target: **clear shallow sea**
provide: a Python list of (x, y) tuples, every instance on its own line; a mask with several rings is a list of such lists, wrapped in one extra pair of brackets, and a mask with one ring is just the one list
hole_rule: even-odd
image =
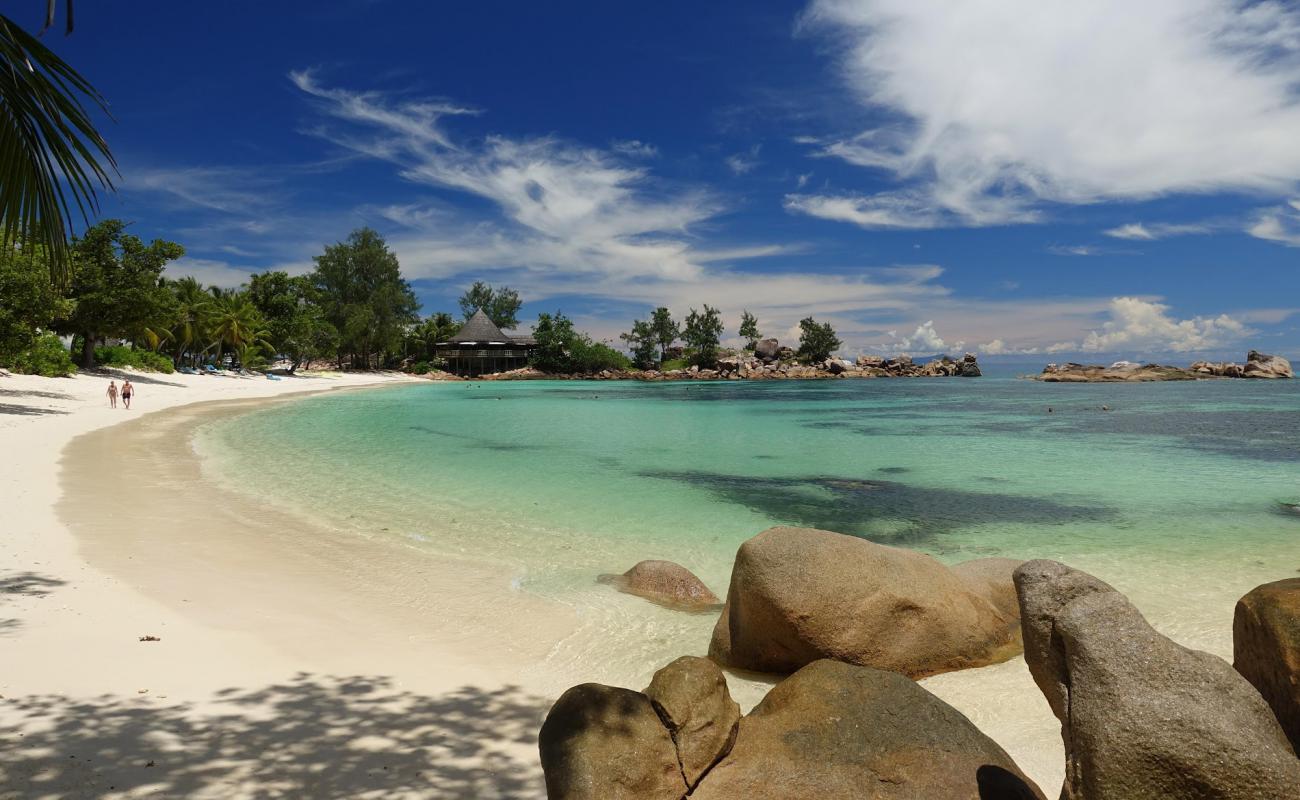
[(654, 669), (680, 653), (704, 653), (714, 616), (670, 612), (595, 583), (599, 573), (623, 571), (642, 558), (664, 558), (685, 564), (724, 596), (735, 548), (760, 530), (777, 523), (818, 527), (927, 551), (949, 562), (995, 555), (1056, 558), (1089, 570), (1127, 592), (1157, 627), (1185, 644), (1230, 656), (1232, 604), (1259, 582), (1294, 576), (1300, 568), (1300, 517), (1282, 504), (1300, 502), (1300, 382), (1231, 381), (1118, 385), (1059, 385), (989, 378), (640, 384), (631, 382), (434, 383), (315, 397), (208, 424), (195, 441), (217, 479), (255, 497), (360, 535), (402, 537), (416, 559), (454, 553), (509, 564), (512, 586), (483, 586), (483, 604), (504, 591), (532, 592), (575, 609), (580, 628), (528, 671), (564, 686), (585, 679), (641, 687)]

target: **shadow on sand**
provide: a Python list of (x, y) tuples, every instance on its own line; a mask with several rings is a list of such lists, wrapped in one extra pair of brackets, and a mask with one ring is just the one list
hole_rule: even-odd
[(0, 799), (43, 796), (98, 797), (108, 794), (151, 797), (220, 798), (235, 796), (262, 798), (393, 798), (422, 797), (512, 800), (545, 796), (535, 740), (548, 703), (511, 687), (490, 691), (467, 687), (439, 696), (422, 696), (395, 688), (389, 679), (373, 677), (320, 677), (301, 673), (291, 681), (257, 690), (222, 690), (202, 709), (142, 697), (103, 697), (75, 700), (51, 695), (7, 698), (6, 719), (23, 721), (0, 726)]
[[(16, 597), (43, 597), (58, 587), (65, 585), (66, 581), (32, 572), (26, 571), (0, 576), (0, 606)], [(22, 620), (11, 618), (0, 618), (0, 637), (15, 631), (22, 626)]]

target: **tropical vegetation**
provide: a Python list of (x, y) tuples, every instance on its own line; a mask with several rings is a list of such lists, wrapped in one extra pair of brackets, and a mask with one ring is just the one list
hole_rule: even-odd
[(841, 346), (841, 342), (829, 323), (817, 323), (811, 316), (800, 321), (801, 336), (797, 356), (802, 360), (808, 362), (824, 361), (837, 349)]
[(482, 281), (476, 281), (459, 299), (458, 304), (464, 319), (467, 320), (481, 309), (494, 324), (503, 329), (514, 329), (519, 325), (517, 314), (523, 303), (517, 291), (505, 286), (495, 288)]
[(544, 372), (562, 374), (589, 374), (607, 370), (625, 370), (633, 365), (626, 356), (605, 343), (592, 340), (587, 334), (579, 332), (575, 329), (571, 320), (558, 310), (554, 315), (541, 312), (533, 329), (536, 345), (531, 361), (532, 366)]

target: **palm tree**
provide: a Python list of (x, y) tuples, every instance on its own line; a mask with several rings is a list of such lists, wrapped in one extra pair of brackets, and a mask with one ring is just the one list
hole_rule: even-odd
[(212, 307), (213, 299), (195, 278), (188, 276), (170, 283), (177, 302), (177, 311), (171, 331), (171, 339), (175, 345), (175, 361), (179, 365), (185, 354), (192, 351), (199, 343), (208, 341), (207, 334)]
[[(4, 246), (16, 241), (35, 240), (48, 249), (51, 279), (61, 283), (68, 278), (71, 260), (68, 239), (74, 204), (84, 221), (98, 208), (97, 188), (113, 189), (110, 172), (116, 174), (116, 163), (103, 137), (95, 130), (82, 98), (107, 113), (107, 102), (79, 73), (7, 17), (0, 15), (0, 229)], [(47, 0), (46, 28), (53, 22), (57, 0)], [(72, 0), (67, 3), (67, 33), (72, 31)]]
[(213, 288), (214, 298), (209, 319), (208, 335), (212, 341), (210, 347), (216, 347), (216, 357), (219, 364), (226, 346), (240, 355), (254, 352), (252, 348), (266, 349), (271, 347), (269, 340), (270, 335), (261, 314), (246, 293), (225, 291)]

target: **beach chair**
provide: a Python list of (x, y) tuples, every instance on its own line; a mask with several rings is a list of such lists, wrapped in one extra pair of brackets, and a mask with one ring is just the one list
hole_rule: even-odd
[(204, 371), (206, 374), (215, 375), (219, 374), (219, 372), (212, 364), (208, 364), (204, 366)]

